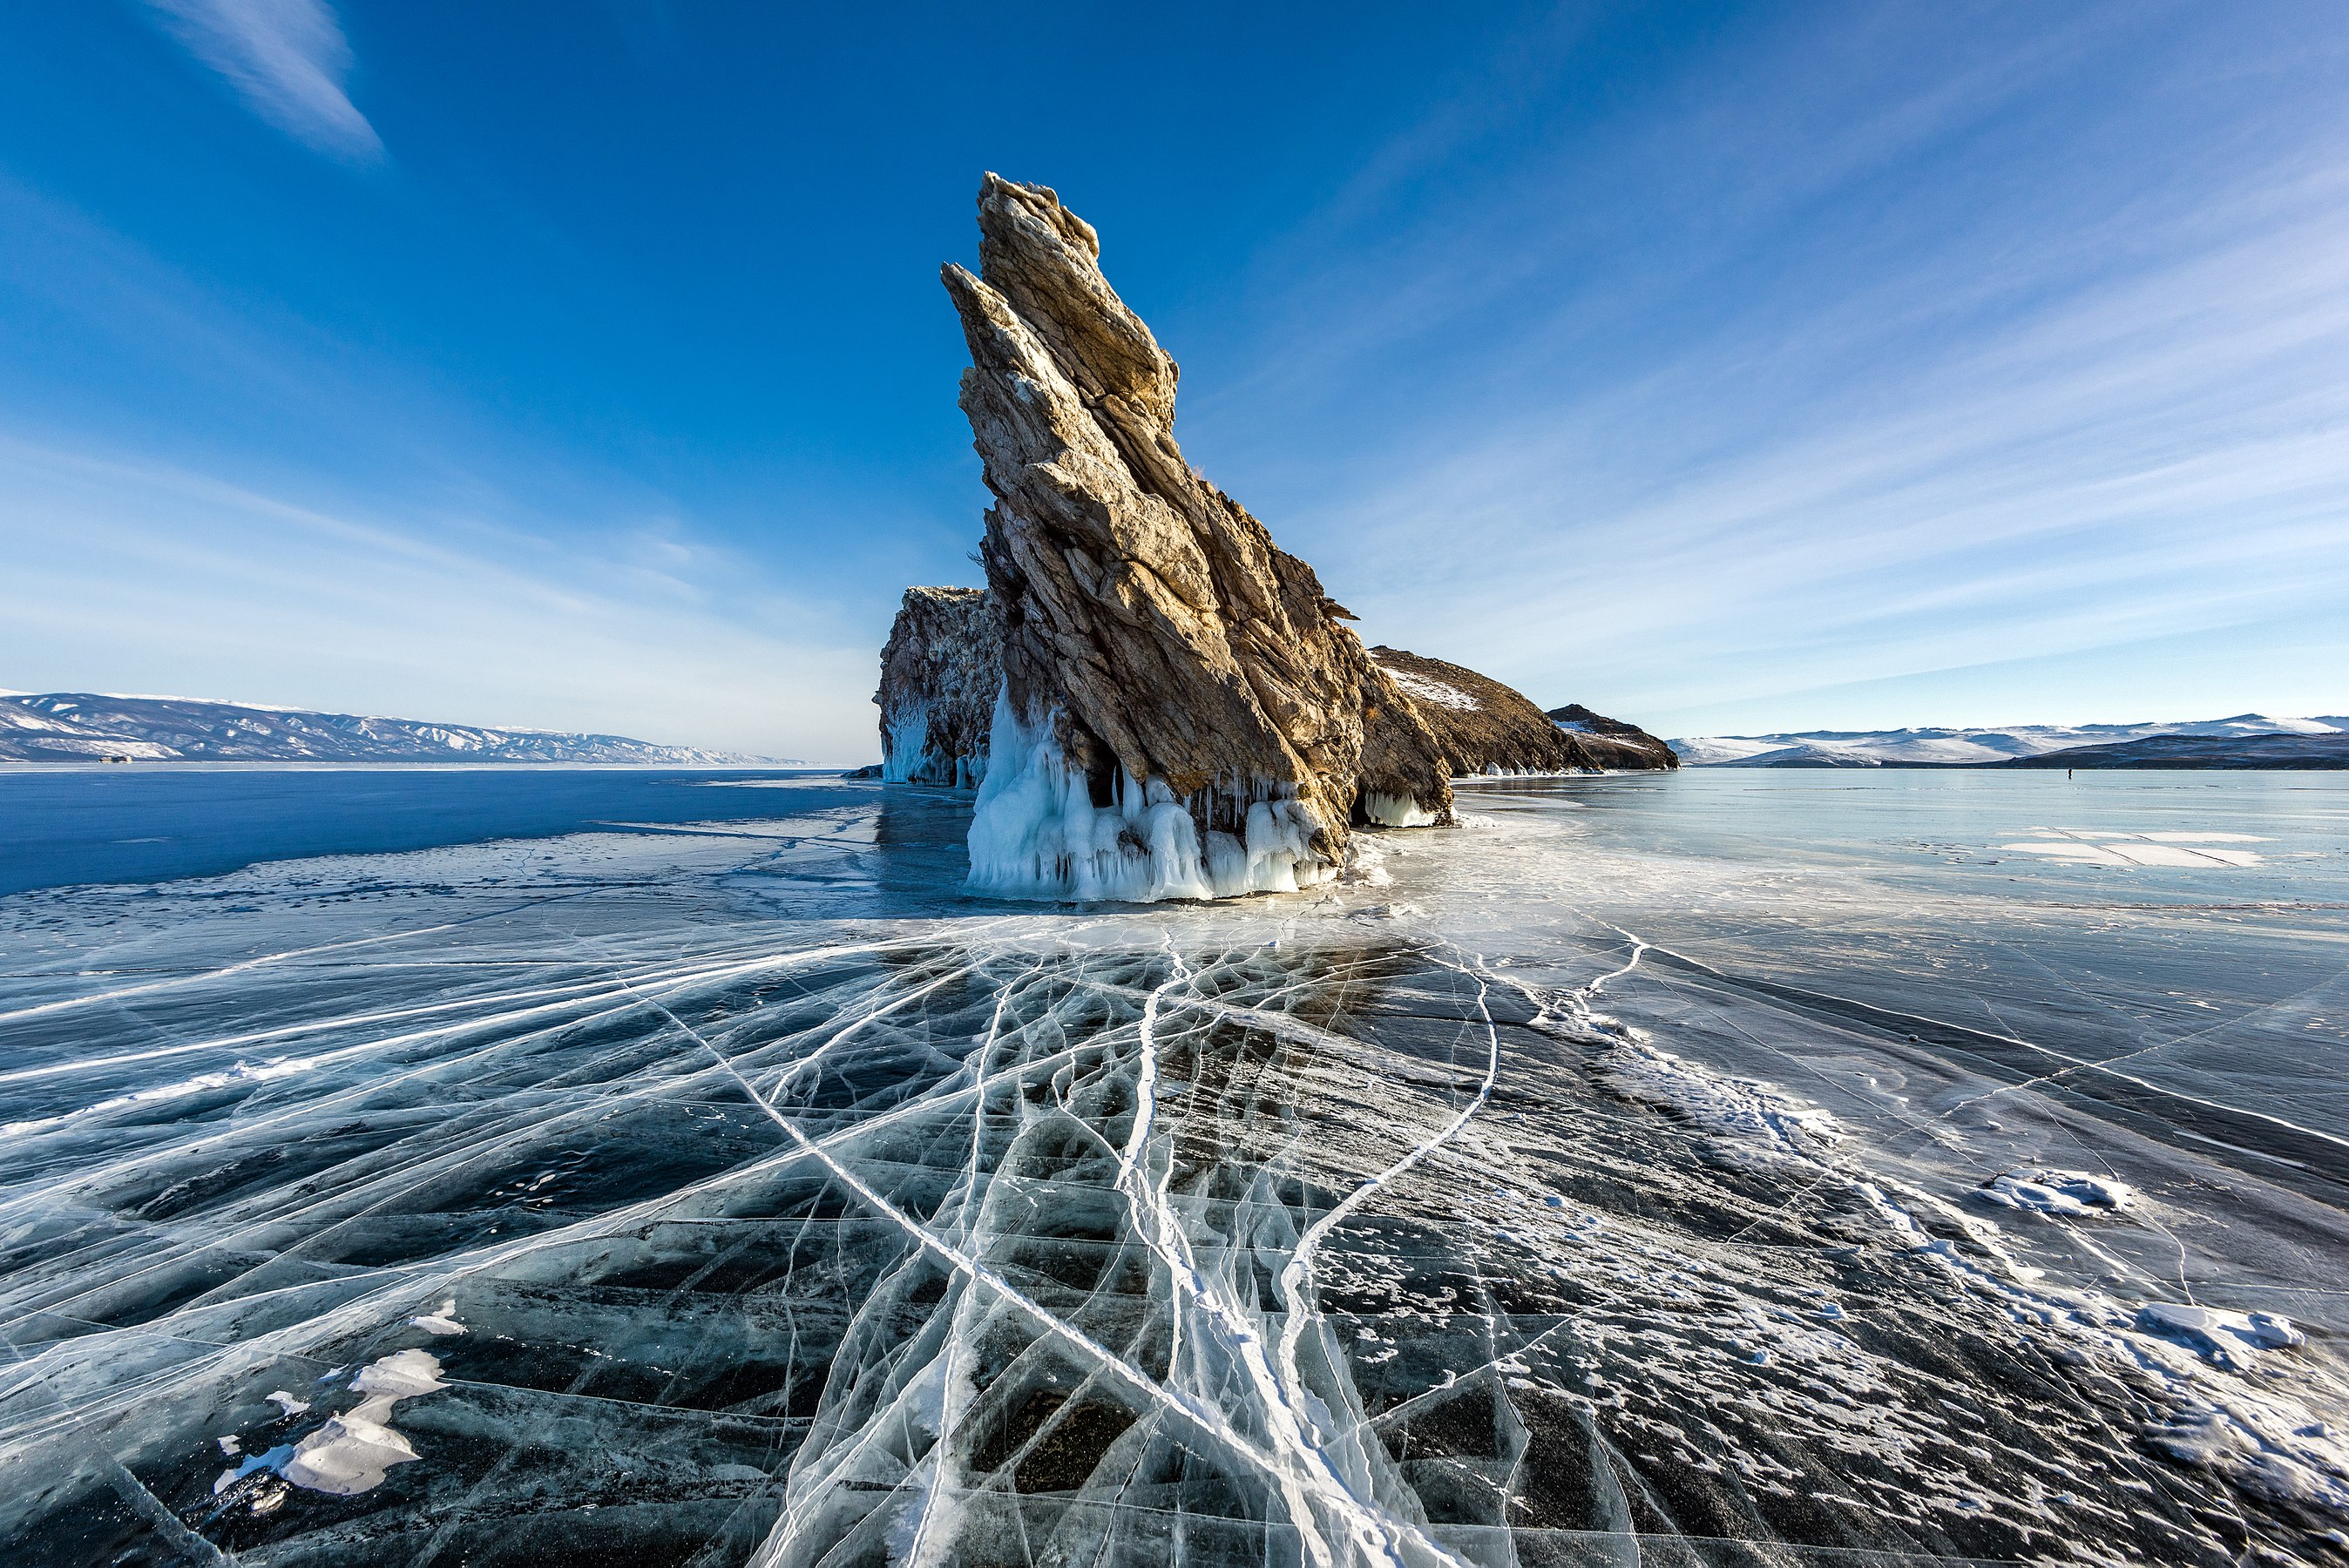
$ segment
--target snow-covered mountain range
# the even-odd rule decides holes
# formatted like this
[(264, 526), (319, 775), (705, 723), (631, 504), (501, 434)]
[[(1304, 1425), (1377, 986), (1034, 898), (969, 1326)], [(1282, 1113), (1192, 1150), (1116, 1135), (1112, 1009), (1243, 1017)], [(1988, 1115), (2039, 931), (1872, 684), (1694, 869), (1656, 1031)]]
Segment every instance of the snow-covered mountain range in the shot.
[(1869, 767), (1932, 764), (1982, 765), (2082, 747), (2110, 745), (2163, 736), (2235, 738), (2279, 735), (2321, 735), (2349, 732), (2349, 716), (2283, 717), (2250, 714), (2211, 720), (2070, 726), (2010, 726), (1973, 728), (1910, 728), (1868, 731), (1815, 731), (1752, 736), (1675, 738), (1669, 742), (1686, 766), (1785, 767)]
[(704, 766), (784, 761), (645, 742), (624, 737), (479, 727), (307, 711), (186, 698), (80, 693), (20, 694), (0, 694), (0, 761), (171, 760), (581, 763)]

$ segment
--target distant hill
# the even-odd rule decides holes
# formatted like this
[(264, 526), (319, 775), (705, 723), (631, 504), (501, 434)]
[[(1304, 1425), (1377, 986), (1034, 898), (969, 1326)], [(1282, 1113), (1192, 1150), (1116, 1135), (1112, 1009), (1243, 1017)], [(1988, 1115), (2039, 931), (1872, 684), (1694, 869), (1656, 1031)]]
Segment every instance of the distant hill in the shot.
[[(2075, 726), (2015, 726), (1973, 728), (1911, 728), (1869, 731), (1814, 731), (1751, 736), (1679, 738), (1669, 742), (1687, 767), (1838, 768), (1996, 765), (2083, 747), (2111, 747), (2167, 736), (2237, 739), (2271, 736), (2325, 736), (2349, 732), (2349, 716), (2281, 717), (2249, 714), (2214, 720)], [(2265, 764), (2269, 766), (2317, 766), (2322, 764)]]
[(288, 709), (174, 697), (54, 693), (0, 695), (0, 761), (189, 760), (378, 763), (591, 763), (690, 766), (773, 763), (784, 760), (657, 745), (624, 737), (476, 727)]
[(2153, 736), (2129, 741), (2069, 748), (1981, 766), (2029, 769), (2349, 769), (2349, 733), (2272, 733), (2241, 737), (2174, 734)]

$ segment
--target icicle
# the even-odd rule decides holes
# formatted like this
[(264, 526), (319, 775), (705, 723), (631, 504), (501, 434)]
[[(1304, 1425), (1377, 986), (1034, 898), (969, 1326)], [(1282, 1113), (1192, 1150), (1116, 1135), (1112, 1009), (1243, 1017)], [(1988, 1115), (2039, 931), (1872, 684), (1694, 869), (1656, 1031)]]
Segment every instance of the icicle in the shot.
[[(1021, 720), (1003, 694), (995, 705), (987, 769), (968, 836), (971, 890), (1016, 897), (1146, 902), (1227, 897), (1259, 892), (1290, 892), (1330, 880), (1336, 872), (1311, 849), (1315, 825), (1302, 806), (1279, 787), (1259, 780), (1253, 791), (1235, 787), (1235, 815), (1245, 822), (1245, 838), (1211, 829), (1202, 837), (1194, 810), (1213, 801), (1212, 790), (1184, 800), (1162, 779), (1134, 778), (1119, 767), (1109, 809), (1094, 808), (1088, 785), (1061, 754), (1051, 715), (1033, 726)], [(1240, 810), (1248, 792), (1259, 797)]]

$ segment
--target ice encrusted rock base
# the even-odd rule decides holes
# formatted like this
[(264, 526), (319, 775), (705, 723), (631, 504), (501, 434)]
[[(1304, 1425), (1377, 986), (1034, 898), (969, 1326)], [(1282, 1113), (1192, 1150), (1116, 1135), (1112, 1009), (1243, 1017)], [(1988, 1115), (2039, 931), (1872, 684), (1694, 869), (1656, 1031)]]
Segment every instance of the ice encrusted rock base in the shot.
[[(1257, 892), (1292, 892), (1330, 880), (1338, 869), (1316, 851), (1314, 823), (1293, 798), (1282, 798), (1260, 781), (1205, 804), (1177, 799), (1161, 780), (1137, 781), (1119, 770), (1109, 805), (1095, 805), (1089, 779), (1071, 767), (1057, 732), (1057, 715), (1036, 727), (1021, 723), (1006, 696), (996, 705), (990, 748), (994, 763), (983, 782), (968, 837), (972, 890), (1018, 897), (1142, 902), (1230, 897)], [(1196, 826), (1202, 819), (1230, 820), (1238, 832)]]
[(1000, 640), (983, 590), (955, 587), (907, 588), (882, 657), (882, 679), (874, 699), (879, 707), (884, 782), (974, 788), (987, 774), (989, 726), (994, 698), (1001, 682)]

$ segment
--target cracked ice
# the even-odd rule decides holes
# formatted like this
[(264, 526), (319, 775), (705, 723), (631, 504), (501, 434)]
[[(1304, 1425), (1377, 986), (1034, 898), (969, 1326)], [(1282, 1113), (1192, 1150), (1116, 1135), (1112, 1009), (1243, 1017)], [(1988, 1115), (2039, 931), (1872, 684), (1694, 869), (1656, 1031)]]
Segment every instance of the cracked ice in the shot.
[[(0, 1192), (0, 1281), (15, 1358), (0, 1377), (9, 1532), (41, 1561), (527, 1562), (1434, 1564), (1561, 1561), (1740, 1541), (1912, 1556), (2231, 1562), (2250, 1543), (2302, 1548), (2349, 1508), (2338, 1429), (2344, 1384), (2313, 1338), (2280, 1315), (2168, 1305), (2132, 1261), (2163, 1201), (2055, 1163), (1995, 1163), (2005, 1189), (1937, 1176), (1961, 1135), (1844, 1068), (1860, 1040), (1658, 967), (1647, 934), (1595, 918), (1475, 914), (1457, 872), (1516, 831), (1506, 820), (1390, 855), (1394, 886), (1320, 889), (1247, 906), (1099, 910), (957, 905), (944, 873), (892, 889), (919, 835), (851, 805), (775, 827), (260, 870), (154, 900), (16, 900), (18, 920), (88, 921), (94, 960), (6, 995), (9, 1182)], [(259, 900), (272, 946), (193, 901)], [(2076, 1201), (2015, 1208), (2020, 1179)]]

